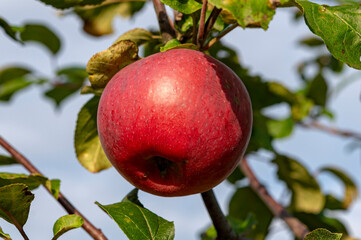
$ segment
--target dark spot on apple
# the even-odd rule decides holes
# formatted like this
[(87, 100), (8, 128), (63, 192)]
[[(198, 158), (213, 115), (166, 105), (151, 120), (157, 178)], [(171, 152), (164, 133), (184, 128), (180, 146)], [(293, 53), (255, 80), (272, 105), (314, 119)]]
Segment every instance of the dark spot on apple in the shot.
[(154, 160), (157, 167), (161, 174), (161, 177), (163, 177), (167, 174), (167, 170), (173, 166), (174, 164), (173, 162), (165, 158), (158, 156), (154, 156), (153, 159)]

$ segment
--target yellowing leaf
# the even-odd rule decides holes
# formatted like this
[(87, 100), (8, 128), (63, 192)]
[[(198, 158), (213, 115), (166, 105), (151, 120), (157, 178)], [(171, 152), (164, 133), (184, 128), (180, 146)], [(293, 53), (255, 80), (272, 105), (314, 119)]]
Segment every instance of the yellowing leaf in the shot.
[(85, 32), (94, 36), (99, 36), (113, 33), (112, 23), (114, 18), (119, 15), (126, 18), (132, 16), (136, 12), (140, 10), (144, 5), (145, 1), (129, 1), (115, 2), (115, 4), (113, 0), (106, 0), (99, 6), (91, 6), (79, 7), (75, 8), (74, 13), (78, 15), (83, 21), (83, 28)]
[(89, 75), (89, 79), (93, 88), (103, 88), (118, 71), (127, 65), (134, 62), (139, 59), (138, 52), (138, 47), (133, 41), (125, 40), (116, 43), (107, 49), (94, 55), (89, 61), (87, 65), (86, 69)]
[(324, 206), (325, 202), (325, 198), (321, 191), (320, 187), (314, 177), (308, 172), (306, 168), (297, 161), (293, 159), (281, 155), (277, 155), (273, 162), (277, 164), (278, 168), (277, 174), (279, 179), (283, 180), (287, 184), (288, 188), (292, 191), (291, 207), (293, 211), (301, 212), (312, 213), (316, 214), (321, 212)]
[(345, 186), (344, 197), (341, 203), (343, 208), (346, 209), (347, 209), (352, 202), (357, 198), (358, 194), (357, 188), (353, 180), (343, 172), (341, 170), (331, 167), (325, 167), (320, 170), (320, 172), (328, 172), (332, 174), (341, 180)]
[(233, 22), (229, 20), (234, 18), (242, 28), (249, 27), (260, 27), (266, 30), (275, 13), (275, 6), (272, 5), (269, 0), (216, 0), (209, 0), (209, 2), (217, 7), (227, 11), (223, 11), (222, 16), (224, 17), (224, 21), (228, 23)]
[(89, 171), (95, 173), (108, 168), (112, 166), (105, 154), (102, 148), (99, 138), (97, 130), (97, 109), (99, 101), (99, 97), (95, 96), (84, 105), (80, 111), (78, 115), (75, 132), (74, 142), (76, 154), (79, 161), (82, 165), (85, 168)]
[(123, 34), (115, 41), (113, 45), (121, 41), (126, 40), (130, 40), (136, 43), (138, 46), (146, 42), (153, 40), (153, 34), (150, 32), (144, 29), (140, 28), (135, 28), (137, 29), (133, 29)]

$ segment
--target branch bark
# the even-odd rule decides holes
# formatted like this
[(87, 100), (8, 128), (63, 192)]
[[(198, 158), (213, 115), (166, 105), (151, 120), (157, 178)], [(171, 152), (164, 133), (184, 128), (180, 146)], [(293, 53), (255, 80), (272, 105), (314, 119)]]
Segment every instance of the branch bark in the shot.
[(163, 43), (165, 43), (174, 38), (176, 38), (176, 32), (173, 25), (172, 25), (168, 15), (165, 8), (164, 4), (159, 1), (161, 0), (152, 0), (157, 17), (162, 37)]
[[(91, 236), (96, 240), (107, 240), (107, 239), (100, 229), (98, 229), (81, 214), (67, 199), (60, 191), (59, 195), (57, 200), (69, 214), (74, 214), (78, 215), (83, 218), (84, 222), (82, 226), (83, 229)], [(26, 158), (16, 150), (4, 139), (0, 136), (0, 145), (7, 151), (11, 154), (14, 159), (15, 159), (27, 169), (30, 173), (44, 175)], [(50, 194), (52, 195), (50, 191), (47, 187), (45, 187)]]
[(208, 191), (201, 193), (202, 198), (205, 205), (210, 216), (214, 226), (217, 232), (217, 240), (246, 240), (246, 239), (239, 235), (235, 233), (229, 224), (228, 221), (224, 215), (215, 197), (213, 190), (212, 189)]
[(338, 129), (333, 127), (326, 126), (320, 123), (313, 121), (315, 122), (305, 123), (299, 123), (299, 125), (305, 128), (312, 128), (320, 130), (328, 133), (345, 137), (350, 137), (355, 139), (361, 141), (361, 133), (352, 132), (352, 131)]
[(207, 6), (208, 1), (207, 0), (203, 0), (203, 4), (202, 6), (200, 18), (198, 30), (197, 39), (197, 45), (200, 50), (202, 46), (204, 41), (205, 31), (205, 22)]
[(275, 216), (284, 220), (294, 234), (298, 239), (304, 239), (309, 232), (308, 228), (301, 222), (296, 218), (291, 215), (286, 209), (273, 199), (271, 195), (267, 191), (265, 187), (260, 183), (252, 171), (247, 162), (246, 158), (241, 159), (240, 167), (241, 169), (250, 182), (251, 187), (263, 201), (268, 207)]
[(233, 24), (224, 31), (214, 38), (210, 40), (208, 44), (202, 48), (203, 51), (208, 50), (210, 48), (218, 41), (223, 37), (234, 29), (239, 26), (238, 23), (234, 23), (236, 24)]
[(214, 7), (210, 15), (205, 24), (205, 29), (204, 40), (206, 40), (208, 35), (212, 29), (218, 17), (222, 10), (223, 9), (219, 9), (215, 7)]

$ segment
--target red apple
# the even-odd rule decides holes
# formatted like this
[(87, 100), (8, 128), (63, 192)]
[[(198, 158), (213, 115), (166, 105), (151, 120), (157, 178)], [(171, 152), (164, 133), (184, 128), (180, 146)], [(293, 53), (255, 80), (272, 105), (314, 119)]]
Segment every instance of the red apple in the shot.
[(234, 170), (245, 151), (250, 137), (252, 122), (252, 111), (249, 96), (246, 89), (241, 81), (233, 71), (221, 62), (201, 52), (185, 49), (177, 49), (155, 54), (131, 64), (119, 71), (110, 81), (105, 88), (99, 104), (97, 117), (98, 130), (101, 143), (108, 158), (121, 175), (138, 188), (149, 193), (162, 196), (181, 196), (204, 192), (219, 184)]

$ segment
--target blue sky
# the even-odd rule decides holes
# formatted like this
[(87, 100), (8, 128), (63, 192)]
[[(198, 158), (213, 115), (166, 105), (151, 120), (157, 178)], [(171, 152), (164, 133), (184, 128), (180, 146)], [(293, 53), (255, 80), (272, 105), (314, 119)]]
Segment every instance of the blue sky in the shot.
[[(61, 190), (71, 201), (82, 212), (111, 239), (127, 239), (113, 221), (94, 204), (95, 200), (105, 205), (120, 201), (133, 187), (124, 180), (113, 168), (97, 174), (92, 174), (83, 169), (77, 161), (73, 150), (73, 135), (77, 113), (90, 96), (76, 95), (67, 100), (60, 109), (55, 110), (54, 105), (43, 97), (44, 87), (34, 86), (14, 97), (10, 103), (0, 103), (0, 134), (34, 163), (48, 178), (58, 178), (62, 180)], [(149, 28), (158, 28), (153, 10), (150, 4), (133, 20), (116, 19), (113, 26), (116, 30), (115, 35), (99, 38), (91, 37), (82, 32), (80, 20), (71, 15), (59, 17), (54, 9), (43, 5), (40, 1), (10, 0), (1, 0), (0, 16), (5, 18), (10, 24), (19, 25), (29, 22), (44, 22), (60, 35), (63, 44), (60, 54), (53, 62), (48, 52), (37, 45), (29, 44), (24, 47), (11, 40), (0, 31), (0, 68), (10, 64), (19, 63), (30, 67), (45, 76), (53, 77), (54, 67), (63, 67), (71, 65), (84, 65), (93, 54), (105, 49), (122, 33), (136, 27)], [(293, 88), (298, 86), (299, 80), (295, 71), (298, 62), (305, 58), (313, 56), (312, 52), (296, 44), (299, 38), (311, 34), (304, 22), (294, 23), (289, 10), (279, 9), (268, 31), (256, 29), (237, 29), (224, 39), (238, 50), (241, 60), (253, 73), (265, 76), (269, 79), (280, 81)], [(360, 171), (360, 151), (347, 152), (348, 140), (311, 130), (297, 129), (290, 138), (277, 142), (276, 147), (282, 151), (298, 158), (312, 171), (326, 165), (338, 166), (350, 174), (357, 183), (361, 186)], [(140, 192), (140, 199), (146, 207), (163, 217), (176, 223), (176, 240), (197, 239), (201, 230), (208, 226), (210, 221), (199, 195), (177, 198), (163, 198)], [(52, 227), (57, 218), (67, 213), (52, 199), (44, 189), (34, 190), (35, 196), (25, 230), (31, 239), (50, 239), (52, 235)], [(330, 107), (336, 114), (336, 121), (323, 120), (327, 124), (361, 132), (360, 81), (350, 84), (338, 97), (332, 99)], [(281, 196), (285, 185), (276, 179), (276, 167), (264, 162), (251, 159), (251, 165), (259, 179), (269, 188), (272, 195), (278, 200), (283, 200)], [(361, 238), (361, 230), (358, 225), (361, 214), (361, 200), (357, 201), (346, 214), (335, 213), (346, 221), (355, 236)], [(216, 195), (225, 212), (233, 189), (229, 184), (223, 183), (215, 188)], [(269, 239), (292, 239), (283, 221), (276, 221)], [(342, 190), (341, 185), (331, 177), (323, 174), (320, 178), (323, 189), (341, 194)], [(90, 239), (81, 228), (65, 234), (62, 239)], [(15, 228), (0, 219), (0, 226), (15, 239), (21, 239)], [(27, 172), (21, 167), (3, 167), (4, 172)], [(355, 72), (350, 70), (340, 79), (331, 79), (330, 85), (335, 85), (343, 78)], [(273, 114), (283, 115), (282, 107), (269, 110)]]

